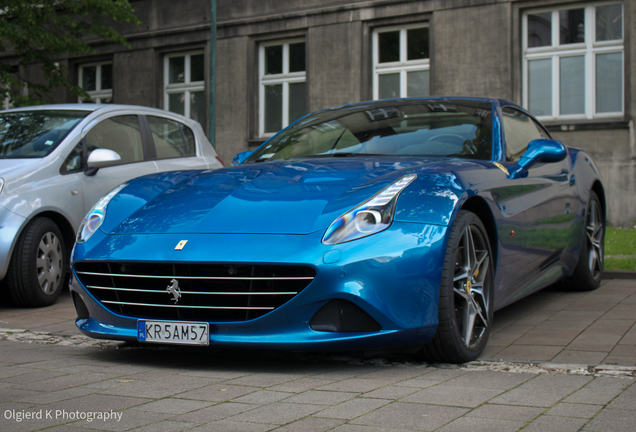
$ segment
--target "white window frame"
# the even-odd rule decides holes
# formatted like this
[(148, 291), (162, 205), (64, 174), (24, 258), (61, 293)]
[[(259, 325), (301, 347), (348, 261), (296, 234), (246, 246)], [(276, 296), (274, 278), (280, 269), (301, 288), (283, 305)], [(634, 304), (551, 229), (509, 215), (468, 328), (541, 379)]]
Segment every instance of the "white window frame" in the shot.
[[(290, 56), (289, 45), (304, 42), (306, 51), (306, 42), (304, 38), (295, 38), (268, 42), (259, 44), (259, 136), (264, 138), (274, 136), (271, 132), (265, 133), (265, 87), (268, 85), (275, 85), (282, 84), (282, 99), (283, 103), (282, 110), (282, 128), (289, 126), (289, 84), (306, 82), (306, 71), (296, 72), (289, 72)], [(283, 45), (283, 72), (280, 74), (265, 75), (265, 48), (271, 46), (279, 46)]]
[[(205, 60), (205, 53), (201, 50), (193, 51), (174, 53), (168, 54), (164, 56), (164, 108), (169, 111), (169, 94), (184, 94), (184, 111), (183, 115), (191, 119), (191, 100), (190, 95), (194, 92), (205, 92), (205, 80), (199, 81), (190, 81), (191, 75), (191, 56), (204, 54), (204, 62)], [(184, 64), (184, 82), (169, 84), (169, 58), (185, 57)]]
[[(105, 61), (103, 62), (98, 62), (82, 64), (79, 67), (79, 76), (78, 74), (79, 87), (82, 87), (83, 83), (83, 78), (84, 68), (89, 67), (96, 66), (96, 90), (92, 91), (88, 91), (84, 89), (94, 103), (106, 103), (101, 101), (109, 98), (112, 102), (113, 94), (113, 89), (101, 89), (102, 66), (107, 65), (113, 65), (113, 61)], [(78, 101), (80, 104), (86, 101), (79, 96)]]
[[(407, 31), (412, 29), (423, 28), (430, 28), (429, 24), (412, 24), (414, 25), (400, 26), (384, 27), (373, 30), (372, 38), (373, 42), (373, 100), (379, 99), (379, 76), (385, 74), (400, 73), (400, 98), (408, 97), (407, 93), (408, 89), (407, 76), (407, 72), (418, 71), (430, 71), (430, 58), (426, 59), (407, 60)], [(396, 62), (379, 63), (379, 33), (400, 31), (400, 60)]]
[[(624, 51), (625, 25), (625, 10), (624, 3), (619, 1), (597, 2), (529, 10), (524, 12), (522, 18), (522, 41), (523, 59), (522, 78), (523, 84), (522, 95), (524, 108), (529, 108), (529, 100), (528, 61), (533, 60), (541, 60), (552, 59), (552, 115), (536, 117), (542, 121), (559, 120), (596, 119), (622, 117), (625, 109), (625, 58)], [(620, 53), (622, 57), (621, 77), (623, 90), (621, 94), (621, 111), (602, 113), (596, 113), (596, 55), (609, 53)], [(585, 105), (584, 114), (560, 115), (560, 59), (572, 56), (584, 56), (585, 66)], [(619, 4), (623, 7), (622, 24), (622, 37), (618, 40), (596, 42), (596, 7), (612, 5)], [(559, 11), (584, 8), (585, 30), (585, 42), (565, 45), (560, 45), (559, 18)], [(551, 46), (528, 48), (528, 14), (551, 12)]]

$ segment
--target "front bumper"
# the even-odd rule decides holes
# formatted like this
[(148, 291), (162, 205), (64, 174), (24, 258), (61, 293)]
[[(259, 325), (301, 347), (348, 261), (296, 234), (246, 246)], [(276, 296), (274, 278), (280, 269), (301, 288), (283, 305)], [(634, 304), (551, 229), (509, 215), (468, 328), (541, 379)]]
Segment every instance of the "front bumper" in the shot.
[(11, 254), (16, 240), (23, 226), (26, 222), (25, 218), (14, 213), (0, 206), (0, 280), (2, 280), (6, 275), (9, 266)]
[[(446, 244), (446, 226), (394, 222), (390, 228), (378, 234), (339, 245), (330, 246), (321, 244), (322, 232), (303, 235), (198, 234), (108, 235), (98, 231), (89, 242), (76, 245), (73, 263), (90, 260), (133, 262), (262, 264), (291, 264), (312, 266), (316, 271), (316, 277), (306, 288), (280, 307), (258, 318), (240, 322), (210, 322), (210, 346), (234, 346), (311, 351), (372, 349), (425, 343), (431, 339), (437, 329), (439, 289)], [(137, 317), (123, 316), (109, 311), (92, 296), (78, 280), (74, 264), (70, 289), (86, 303), (89, 316), (77, 320), (76, 324), (82, 332), (92, 337), (121, 340), (137, 340)], [(311, 318), (332, 299), (347, 300), (363, 310), (382, 326), (380, 331), (348, 333), (317, 331), (310, 327)], [(174, 250), (181, 240), (189, 240), (183, 250)]]

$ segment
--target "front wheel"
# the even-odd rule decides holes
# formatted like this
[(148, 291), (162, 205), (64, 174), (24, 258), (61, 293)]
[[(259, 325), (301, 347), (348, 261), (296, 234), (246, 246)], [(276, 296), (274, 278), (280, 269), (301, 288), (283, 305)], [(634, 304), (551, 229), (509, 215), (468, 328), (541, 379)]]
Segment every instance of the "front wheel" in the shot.
[(487, 343), (492, 325), (494, 280), (492, 255), (486, 231), (480, 219), (472, 212), (460, 211), (450, 232), (443, 270), (440, 290), (439, 319), (438, 329), (431, 342), (423, 346), (418, 355), (421, 359), (432, 362), (442, 362), (461, 363), (474, 360), (482, 353)]
[(25, 229), (19, 238), (12, 256), (9, 271), (7, 275), (7, 288), (12, 299), (17, 305), (27, 307), (40, 307), (53, 304), (61, 294), (65, 277), (65, 265), (67, 261), (65, 247), (62, 235), (57, 225), (51, 219), (40, 217), (33, 220)]

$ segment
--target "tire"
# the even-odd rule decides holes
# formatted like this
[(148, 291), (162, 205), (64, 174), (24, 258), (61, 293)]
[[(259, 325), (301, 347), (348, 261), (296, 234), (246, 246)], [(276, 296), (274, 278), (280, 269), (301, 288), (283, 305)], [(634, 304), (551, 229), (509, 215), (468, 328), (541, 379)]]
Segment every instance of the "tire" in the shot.
[(605, 227), (605, 221), (600, 201), (594, 191), (590, 191), (587, 210), (585, 220), (585, 233), (580, 252), (579, 259), (572, 275), (563, 279), (561, 286), (566, 289), (572, 291), (590, 291), (599, 287), (603, 274)]
[(40, 217), (34, 219), (25, 229), (19, 238), (11, 258), (10, 266), (7, 276), (7, 287), (11, 298), (16, 305), (26, 307), (39, 307), (51, 305), (57, 300), (62, 291), (65, 279), (67, 257), (63, 237), (59, 228), (51, 219)]
[(486, 347), (492, 325), (493, 311), (494, 276), (492, 255), (486, 231), (480, 219), (473, 213), (461, 209), (450, 232), (442, 274), (439, 304), (439, 323), (437, 331), (430, 343), (424, 345), (417, 355), (419, 359), (431, 362), (463, 363), (477, 359)]

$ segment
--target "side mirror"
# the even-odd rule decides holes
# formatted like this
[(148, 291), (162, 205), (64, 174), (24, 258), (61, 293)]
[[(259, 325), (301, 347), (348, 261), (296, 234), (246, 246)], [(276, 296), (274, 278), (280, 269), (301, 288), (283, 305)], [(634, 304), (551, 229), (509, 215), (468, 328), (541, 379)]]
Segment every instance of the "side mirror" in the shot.
[(88, 158), (87, 163), (89, 169), (96, 169), (113, 166), (121, 163), (121, 159), (120, 155), (116, 152), (108, 149), (100, 148), (101, 149), (96, 149), (91, 152)]
[(238, 154), (232, 159), (232, 166), (235, 166), (240, 164), (246, 160), (247, 158), (253, 154), (253, 151), (246, 151)]
[(510, 171), (510, 178), (520, 178), (528, 176), (527, 169), (538, 163), (553, 163), (563, 161), (567, 156), (567, 149), (563, 144), (555, 140), (543, 139), (538, 139), (530, 142), (526, 151), (516, 165)]

